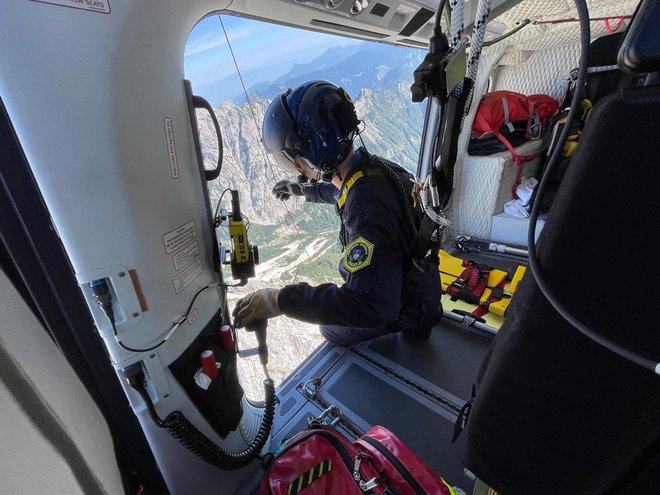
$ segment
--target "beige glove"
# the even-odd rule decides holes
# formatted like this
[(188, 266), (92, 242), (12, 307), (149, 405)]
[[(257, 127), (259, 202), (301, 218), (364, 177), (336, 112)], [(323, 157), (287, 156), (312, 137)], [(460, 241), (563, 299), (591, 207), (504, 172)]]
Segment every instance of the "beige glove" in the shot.
[(248, 327), (253, 321), (263, 320), (278, 316), (283, 314), (279, 307), (277, 299), (280, 290), (267, 288), (258, 290), (244, 297), (238, 301), (233, 312), (235, 326)]

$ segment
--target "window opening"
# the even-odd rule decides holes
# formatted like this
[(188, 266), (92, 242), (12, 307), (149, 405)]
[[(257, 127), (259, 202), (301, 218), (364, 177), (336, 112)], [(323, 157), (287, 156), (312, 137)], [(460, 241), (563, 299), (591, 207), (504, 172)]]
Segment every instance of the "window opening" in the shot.
[[(361, 138), (370, 152), (394, 161), (414, 172), (417, 166), (425, 106), (412, 103), (409, 90), (413, 71), (424, 57), (424, 51), (314, 32), (226, 15), (212, 15), (200, 21), (190, 34), (185, 53), (185, 76), (191, 81), (193, 92), (207, 99), (213, 107), (223, 133), (224, 151), (222, 175), (216, 180), (207, 184), (213, 209), (225, 188), (239, 189), (243, 212), (250, 221), (250, 240), (259, 246), (260, 258), (256, 277), (245, 287), (231, 290), (228, 297), (231, 309), (240, 297), (263, 287), (280, 288), (287, 284), (305, 282), (315, 285), (330, 282), (342, 284), (337, 267), (341, 254), (338, 242), (339, 221), (331, 205), (306, 204), (302, 199), (294, 198), (285, 203), (274, 198), (270, 190), (279, 179), (296, 180), (268, 160), (261, 143), (261, 122), (265, 111), (273, 97), (308, 80), (325, 79), (343, 87), (354, 100), (358, 116), (367, 123)], [(270, 372), (279, 384), (323, 342), (317, 326), (280, 316), (269, 322)], [(263, 395), (262, 374), (257, 357), (239, 360), (239, 376), (249, 398), (259, 400)], [(216, 162), (218, 149), (210, 117), (203, 111), (197, 114), (203, 156), (207, 167)], [(256, 342), (241, 331), (241, 346), (254, 346)]]

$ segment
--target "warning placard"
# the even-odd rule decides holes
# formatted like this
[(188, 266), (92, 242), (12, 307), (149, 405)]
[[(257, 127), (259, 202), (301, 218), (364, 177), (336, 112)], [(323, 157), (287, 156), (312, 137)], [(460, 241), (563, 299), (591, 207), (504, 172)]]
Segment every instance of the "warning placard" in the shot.
[(176, 272), (178, 271), (186, 266), (190, 262), (196, 258), (200, 256), (199, 246), (197, 241), (194, 241), (193, 243), (184, 248), (173, 256), (173, 260)]
[(184, 290), (191, 283), (202, 273), (202, 263), (200, 258), (197, 258), (194, 262), (178, 275), (173, 278), (173, 283), (175, 291), (177, 294)]
[(107, 14), (110, 14), (111, 10), (109, 0), (30, 0), (35, 2), (48, 4), (95, 12)]
[(194, 220), (193, 220), (167, 233), (163, 237), (166, 254), (170, 254), (180, 249), (196, 239), (196, 229)]

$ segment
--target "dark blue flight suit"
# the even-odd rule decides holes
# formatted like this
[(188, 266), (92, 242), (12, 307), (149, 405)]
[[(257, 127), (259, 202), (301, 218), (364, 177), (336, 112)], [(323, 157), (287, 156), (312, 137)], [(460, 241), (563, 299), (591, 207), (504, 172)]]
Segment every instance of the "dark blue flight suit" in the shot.
[(432, 270), (414, 278), (406, 276), (411, 258), (411, 241), (407, 233), (404, 214), (399, 198), (389, 179), (376, 168), (366, 150), (359, 149), (339, 192), (332, 184), (320, 182), (303, 190), (309, 202), (336, 204), (342, 223), (340, 239), (344, 248), (339, 270), (345, 283), (340, 286), (328, 283), (313, 287), (306, 283), (288, 285), (281, 290), (278, 299), (280, 309), (287, 315), (303, 321), (320, 324), (321, 333), (332, 343), (361, 341), (392, 332), (402, 331), (412, 335), (425, 333), (439, 321), (441, 288), (439, 270)]

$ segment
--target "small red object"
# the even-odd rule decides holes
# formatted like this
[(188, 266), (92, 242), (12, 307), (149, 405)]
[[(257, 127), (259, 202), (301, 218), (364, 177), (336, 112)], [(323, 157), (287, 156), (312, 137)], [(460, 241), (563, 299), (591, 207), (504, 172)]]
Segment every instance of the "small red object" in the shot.
[(613, 33), (617, 32), (622, 25), (625, 19), (626, 18), (622, 16), (623, 17), (613, 18), (617, 20), (619, 20), (613, 28), (612, 26), (609, 18), (604, 20), (606, 29), (609, 33)]
[(218, 370), (216, 360), (213, 351), (209, 350), (206, 350), (201, 353), (200, 358), (200, 362), (203, 368), (205, 374), (212, 380), (216, 378), (218, 374)]
[(225, 350), (230, 350), (234, 348), (234, 342), (233, 333), (231, 325), (223, 325), (220, 329), (220, 343), (221, 347)]

